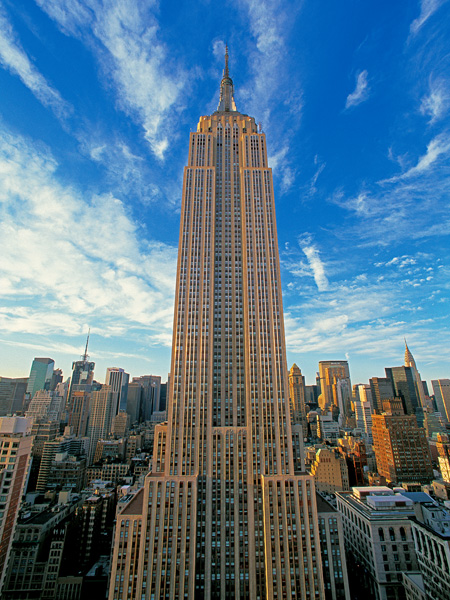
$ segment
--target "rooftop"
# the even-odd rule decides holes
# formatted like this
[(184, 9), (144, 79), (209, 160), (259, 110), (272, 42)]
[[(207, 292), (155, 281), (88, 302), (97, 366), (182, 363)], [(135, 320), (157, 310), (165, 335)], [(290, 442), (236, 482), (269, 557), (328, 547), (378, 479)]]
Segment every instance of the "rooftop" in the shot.
[(142, 515), (143, 507), (143, 494), (144, 488), (141, 488), (134, 496), (132, 499), (125, 507), (121, 512), (121, 515)]

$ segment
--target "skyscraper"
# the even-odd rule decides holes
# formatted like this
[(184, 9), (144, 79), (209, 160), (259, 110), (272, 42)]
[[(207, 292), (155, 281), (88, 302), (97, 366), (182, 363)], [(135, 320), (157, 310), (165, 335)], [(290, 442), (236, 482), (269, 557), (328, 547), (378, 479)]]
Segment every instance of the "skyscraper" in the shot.
[(118, 397), (118, 404), (116, 412), (122, 411), (126, 411), (129, 376), (129, 373), (125, 373), (124, 369), (115, 367), (109, 367), (106, 372), (105, 384), (111, 386), (111, 391), (117, 393)]
[(53, 359), (47, 358), (34, 358), (30, 372), (26, 393), (30, 399), (34, 396), (35, 392), (40, 390), (49, 389), (51, 382), (55, 363)]
[(418, 414), (422, 409), (419, 392), (417, 387), (416, 376), (414, 367), (406, 366), (398, 366), (400, 367), (385, 368), (386, 377), (392, 381), (395, 396), (401, 398), (404, 406), (405, 412), (408, 414)]
[[(147, 476), (142, 505), (142, 541), (139, 554), (132, 553), (126, 545), (127, 509), (118, 517), (109, 598), (169, 598), (242, 599), (323, 598), (323, 584), (313, 477), (294, 472), (280, 275), (271, 169), (268, 167), (265, 134), (258, 131), (254, 118), (236, 111), (227, 53), (218, 109), (210, 116), (201, 116), (196, 132), (190, 136), (188, 165), (184, 174), (168, 415), (167, 425), (156, 426), (152, 472)], [(137, 515), (140, 499), (127, 512)]]
[(345, 425), (346, 418), (350, 416), (351, 412), (351, 386), (348, 361), (319, 361), (319, 371), (322, 401), (319, 397), (319, 402), (322, 408), (326, 410), (333, 410), (339, 413), (341, 424)]
[(438, 411), (442, 414), (441, 415), (445, 421), (450, 422), (450, 379), (439, 379), (437, 380), (433, 380), (431, 381)]

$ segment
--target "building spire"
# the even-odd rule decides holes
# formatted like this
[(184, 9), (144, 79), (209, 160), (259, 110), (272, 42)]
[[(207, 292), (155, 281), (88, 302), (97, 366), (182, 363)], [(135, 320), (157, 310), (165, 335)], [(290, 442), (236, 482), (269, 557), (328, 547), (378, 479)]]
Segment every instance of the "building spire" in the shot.
[(85, 352), (82, 358), (84, 362), (88, 362), (87, 361), (89, 357), (87, 353), (88, 351), (88, 346), (90, 334), (90, 329), (89, 327), (87, 338), (85, 349)]
[(234, 89), (233, 82), (229, 74), (229, 60), (228, 47), (226, 44), (225, 51), (225, 66), (223, 71), (223, 75), (220, 86), (220, 98), (218, 107), (216, 112), (237, 112), (237, 110), (234, 99)]
[(224, 77), (229, 77), (229, 69), (228, 62), (229, 58), (228, 49), (228, 45), (226, 45), (225, 48), (225, 64), (224, 73)]
[(417, 370), (415, 360), (411, 352), (408, 347), (407, 343), (406, 338), (404, 338), (405, 344), (405, 358), (404, 363), (405, 361), (405, 366), (412, 367)]

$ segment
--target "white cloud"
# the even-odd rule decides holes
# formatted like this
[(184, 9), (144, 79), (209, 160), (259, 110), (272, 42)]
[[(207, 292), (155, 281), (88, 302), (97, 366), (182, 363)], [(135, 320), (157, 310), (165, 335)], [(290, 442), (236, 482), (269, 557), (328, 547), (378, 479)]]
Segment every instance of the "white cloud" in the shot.
[(156, 8), (156, 2), (129, 2), (125, 0), (112, 0), (107, 3), (99, 3), (94, 0), (88, 0), (83, 3), (76, 0), (59, 0), (49, 3), (45, 0), (36, 0), (41, 7), (51, 18), (55, 20), (64, 32), (79, 38), (85, 43), (90, 43), (100, 63), (107, 85), (112, 84), (121, 108), (142, 125), (145, 135), (155, 156), (162, 159), (168, 146), (169, 126), (168, 117), (170, 112), (184, 101), (181, 93), (187, 82), (187, 74), (170, 59), (167, 48), (159, 39), (159, 28), (157, 20), (150, 10)]
[(447, 80), (440, 78), (430, 82), (430, 90), (427, 96), (423, 97), (420, 108), (421, 113), (430, 117), (430, 123), (433, 123), (445, 116), (450, 106), (450, 86)]
[(412, 34), (416, 34), (428, 19), (448, 0), (421, 0), (420, 6), (421, 8), (419, 17), (412, 22), (410, 27), (410, 31)]
[(443, 133), (438, 135), (428, 143), (426, 153), (420, 157), (416, 165), (412, 167), (402, 174), (380, 182), (381, 183), (392, 182), (397, 180), (410, 178), (416, 175), (421, 175), (433, 165), (441, 155), (449, 154), (450, 148), (450, 135)]
[[(105, 335), (114, 335), (119, 329), (122, 333), (131, 327), (139, 327), (159, 334), (172, 331), (173, 295), (176, 261), (176, 249), (155, 241), (141, 242), (142, 235), (121, 201), (109, 194), (87, 195), (79, 190), (62, 185), (58, 179), (58, 165), (49, 154), (32, 146), (25, 140), (0, 131), (0, 197), (2, 253), (0, 277), (9, 282), (9, 288), (0, 290), (4, 300), (0, 321), (2, 330), (12, 332), (65, 332), (71, 335), (78, 335), (88, 321)], [(15, 293), (17, 302), (11, 307), (9, 300)]]
[(308, 236), (300, 240), (300, 246), (307, 259), (313, 275), (317, 287), (320, 292), (327, 290), (329, 285), (324, 266), (320, 258), (320, 253), (316, 246), (314, 246), (310, 237)]
[(43, 105), (49, 108), (55, 113), (58, 118), (63, 119), (69, 115), (72, 110), (70, 104), (63, 99), (58, 91), (51, 86), (39, 71), (32, 63), (20, 43), (1, 6), (0, 7), (0, 63), (7, 69), (20, 78), (23, 83)]
[(363, 70), (357, 75), (356, 84), (355, 90), (347, 96), (345, 108), (347, 109), (354, 106), (358, 105), (363, 102), (368, 98), (370, 90), (368, 83), (368, 74), (367, 70)]

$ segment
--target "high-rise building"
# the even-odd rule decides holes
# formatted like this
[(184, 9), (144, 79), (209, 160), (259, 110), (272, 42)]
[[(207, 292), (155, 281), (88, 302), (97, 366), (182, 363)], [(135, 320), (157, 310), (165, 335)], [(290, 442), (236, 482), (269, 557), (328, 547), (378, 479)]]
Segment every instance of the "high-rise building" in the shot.
[(117, 392), (113, 392), (110, 385), (105, 385), (99, 390), (92, 392), (89, 422), (87, 430), (87, 436), (90, 440), (89, 444), (88, 465), (92, 463), (95, 453), (98, 440), (108, 437), (112, 430), (112, 425), (113, 419), (117, 412), (118, 396)]
[(438, 411), (446, 422), (450, 422), (450, 379), (439, 379), (437, 380), (433, 380), (431, 381)]
[(26, 412), (26, 416), (34, 422), (43, 418), (47, 418), (48, 420), (59, 421), (62, 409), (63, 399), (56, 391), (39, 390), (34, 395), (30, 403)]
[(227, 54), (218, 110), (210, 116), (201, 116), (196, 132), (190, 135), (188, 166), (184, 173), (168, 415), (167, 424), (156, 425), (152, 472), (146, 477), (142, 509), (142, 540), (139, 554), (121, 544), (122, 528), (117, 530), (111, 577), (110, 599), (134, 598), (277, 599), (324, 598), (317, 515), (313, 477), (294, 473), (279, 259), (277, 243), (272, 176), (267, 160), (266, 136), (259, 131), (254, 119), (236, 110)]
[(422, 408), (414, 367), (400, 366), (398, 367), (385, 368), (386, 377), (392, 381), (395, 396), (402, 399), (404, 408), (407, 414), (417, 414)]
[(394, 397), (394, 391), (392, 381), (388, 377), (384, 378), (375, 377), (368, 380), (371, 389), (371, 393), (373, 410), (380, 414), (383, 410), (383, 401), (395, 398)]
[(321, 409), (329, 410), (335, 407), (339, 409), (340, 420), (345, 426), (345, 419), (351, 415), (351, 386), (348, 361), (319, 361), (319, 370), (321, 393), (322, 398)]
[(53, 359), (47, 358), (34, 358), (30, 372), (26, 392), (28, 397), (32, 398), (37, 391), (50, 389), (53, 373), (55, 363)]
[(404, 414), (402, 402), (399, 398), (395, 401), (385, 401), (385, 413), (372, 415), (372, 424), (373, 446), (376, 458), (378, 473), (386, 478), (387, 482), (430, 482), (433, 478), (433, 472), (429, 447), (424, 428), (418, 427), (415, 415)]
[(425, 407), (426, 403), (426, 391), (419, 373), (417, 369), (416, 363), (414, 358), (409, 348), (405, 338), (405, 353), (404, 362), (405, 366), (411, 368), (415, 381), (420, 404), (421, 407)]
[(118, 401), (117, 412), (122, 411), (126, 411), (129, 376), (122, 368), (112, 367), (107, 368), (105, 384), (111, 387), (111, 391), (117, 393), (118, 397)]
[(316, 495), (318, 511), (320, 536), (325, 592), (325, 600), (350, 600), (350, 595), (345, 552), (343, 528), (341, 514), (319, 494)]
[(0, 591), (2, 587), (20, 505), (21, 498), (26, 488), (30, 468), (32, 443), (33, 439), (29, 432), (30, 421), (24, 417), (1, 417), (0, 422), (0, 442), (1, 456), (3, 467), (0, 473)]
[(354, 389), (355, 393), (354, 402), (355, 409), (356, 425), (361, 431), (365, 439), (370, 443), (372, 443), (372, 393), (370, 385), (364, 384), (358, 384)]
[(24, 398), (28, 382), (28, 378), (8, 378), (0, 376), (0, 416), (14, 415), (14, 413), (22, 411)]
[(150, 420), (153, 412), (158, 412), (165, 409), (161, 407), (161, 376), (145, 375), (144, 376), (134, 377), (131, 383), (139, 383), (142, 387), (142, 419), (146, 421)]
[(293, 423), (303, 423), (306, 416), (305, 395), (305, 379), (301, 372), (300, 368), (294, 363), (289, 372), (289, 395), (291, 410), (291, 418)]

